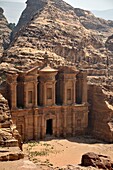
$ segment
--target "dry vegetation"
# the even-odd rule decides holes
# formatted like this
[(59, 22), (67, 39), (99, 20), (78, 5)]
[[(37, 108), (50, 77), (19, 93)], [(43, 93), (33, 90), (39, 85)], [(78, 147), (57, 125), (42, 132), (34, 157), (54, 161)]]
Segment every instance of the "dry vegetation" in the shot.
[(94, 152), (100, 154), (107, 155), (113, 158), (113, 151), (112, 153), (113, 144), (110, 144), (104, 143), (98, 140), (94, 139), (89, 136), (83, 136), (85, 137), (80, 137), (64, 139), (51, 139), (47, 138), (47, 140), (38, 142), (32, 141), (28, 143), (24, 144), (24, 152), (28, 154), (29, 159), (37, 165), (46, 166), (50, 168), (61, 167), (63, 167), (67, 165), (76, 165), (81, 163), (81, 158), (84, 153), (89, 152)]

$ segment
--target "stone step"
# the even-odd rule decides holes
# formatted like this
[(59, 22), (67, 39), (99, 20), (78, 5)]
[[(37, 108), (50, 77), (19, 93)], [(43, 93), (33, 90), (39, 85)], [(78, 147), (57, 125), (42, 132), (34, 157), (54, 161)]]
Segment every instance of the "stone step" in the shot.
[(4, 148), (0, 148), (0, 161), (12, 161), (22, 159), (24, 158), (24, 155), (22, 151), (19, 151), (21, 150), (17, 147), (12, 147), (8, 148), (6, 147), (2, 147)]
[(8, 147), (18, 147), (18, 141), (15, 139), (9, 139), (11, 140), (6, 140), (5, 142), (5, 146)]
[(5, 123), (0, 123), (0, 127), (3, 128), (10, 128), (10, 122), (3, 122)]

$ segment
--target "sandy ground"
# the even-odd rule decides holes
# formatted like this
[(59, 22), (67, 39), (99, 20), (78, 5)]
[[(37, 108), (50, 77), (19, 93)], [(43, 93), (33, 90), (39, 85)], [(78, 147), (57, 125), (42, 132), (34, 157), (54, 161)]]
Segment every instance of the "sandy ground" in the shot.
[[(24, 151), (25, 155), (26, 155), (24, 160), (21, 160), (13, 162), (1, 162), (0, 165), (0, 170), (22, 170), (27, 169), (24, 167), (29, 167), (27, 170), (41, 169), (40, 167), (43, 166), (56, 167), (60, 167), (71, 164), (75, 165), (81, 163), (81, 158), (84, 153), (90, 152), (94, 152), (96, 153), (110, 156), (113, 161), (113, 144), (107, 144), (100, 141), (98, 141), (87, 136), (88, 137), (82, 137), (63, 139), (56, 139), (48, 137), (47, 137), (45, 141), (40, 141), (38, 142), (32, 141), (26, 144), (24, 144)], [(28, 158), (32, 161), (37, 165), (38, 165), (38, 168), (35, 167), (32, 163), (27, 160)], [(50, 169), (48, 168), (47, 168), (48, 170)]]

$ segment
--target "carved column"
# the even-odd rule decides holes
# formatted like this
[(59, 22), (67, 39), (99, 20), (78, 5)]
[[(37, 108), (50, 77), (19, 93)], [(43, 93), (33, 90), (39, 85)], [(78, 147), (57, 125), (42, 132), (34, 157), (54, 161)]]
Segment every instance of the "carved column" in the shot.
[(74, 105), (76, 102), (76, 78), (73, 82), (73, 86), (72, 97), (73, 97), (72, 100), (74, 101), (72, 101)]
[(67, 103), (67, 96), (66, 85), (66, 81), (64, 81), (63, 84), (63, 105), (66, 105)]
[(37, 137), (38, 135), (38, 139), (42, 138), (41, 137), (40, 134), (41, 136), (41, 118), (38, 114), (37, 120), (38, 118), (37, 122), (38, 122), (37, 128), (38, 132)]
[(55, 87), (56, 82), (57, 81), (53, 82), (53, 89), (52, 87), (53, 91), (52, 97), (53, 101), (53, 105), (57, 104), (56, 103), (56, 96), (55, 92), (56, 94)]
[(38, 90), (38, 82), (37, 77), (40, 75), (38, 74), (35, 75), (34, 89), (34, 94), (35, 92), (34, 97), (34, 106), (37, 107), (38, 103), (38, 92), (37, 94)]
[(12, 109), (16, 109), (17, 105), (17, 78), (18, 74), (14, 73), (8, 73), (7, 76), (7, 82), (9, 86), (9, 95), (11, 103), (10, 102), (11, 108)]
[(43, 86), (44, 86), (43, 97), (43, 105), (46, 106), (46, 99), (47, 101), (46, 97), (47, 99), (46, 90), (46, 83), (44, 83)]
[(24, 107), (27, 108), (28, 101), (27, 96), (27, 82), (24, 82)]
[(73, 116), (72, 125), (73, 129), (72, 130), (73, 136), (75, 136), (75, 112), (73, 108)]
[(83, 73), (82, 84), (82, 103), (87, 103), (87, 77), (86, 73)]
[(38, 119), (37, 110), (35, 110), (34, 113), (34, 139), (37, 140), (38, 138)]
[(41, 134), (42, 140), (45, 136), (45, 125), (44, 112), (42, 115), (42, 122), (41, 126), (42, 132)]
[(15, 82), (10, 84), (11, 90), (11, 109), (16, 109), (17, 105), (17, 89), (16, 91), (17, 83)]
[(57, 137), (59, 137), (59, 130), (60, 126), (59, 121), (59, 113), (56, 113), (57, 125)]
[(63, 133), (64, 137), (66, 137), (66, 133), (67, 129), (66, 130), (67, 122), (67, 111), (65, 107), (64, 110), (63, 114), (64, 118), (64, 122)]
[(37, 107), (38, 103), (37, 88), (38, 82), (35, 82), (34, 85), (34, 90), (35, 88), (34, 93), (35, 93), (34, 96), (34, 106)]
[(25, 118), (25, 125), (24, 138), (26, 142), (28, 139), (28, 116), (27, 118), (28, 115), (26, 113), (24, 120)]

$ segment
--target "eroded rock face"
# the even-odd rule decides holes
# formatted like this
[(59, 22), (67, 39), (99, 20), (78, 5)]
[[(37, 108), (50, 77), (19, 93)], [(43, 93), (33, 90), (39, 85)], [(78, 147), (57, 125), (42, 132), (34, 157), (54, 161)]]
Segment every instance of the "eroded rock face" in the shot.
[(5, 49), (7, 48), (10, 41), (10, 37), (9, 39), (11, 31), (8, 27), (8, 22), (4, 15), (3, 14), (4, 10), (0, 7), (0, 57), (1, 57), (4, 50)]
[(105, 46), (106, 44), (106, 48), (107, 48), (111, 51), (113, 52), (113, 35), (109, 36), (107, 40)]
[(101, 169), (112, 170), (113, 168), (113, 163), (110, 158), (110, 157), (102, 155), (99, 155), (92, 152), (88, 152), (90, 153), (87, 153), (82, 156), (81, 165), (86, 167), (90, 166), (95, 167), (99, 169)]
[(11, 115), (10, 110), (8, 105), (8, 101), (0, 94), (0, 145), (3, 146), (10, 146), (8, 147), (12, 146), (10, 147), (15, 146), (19, 146), (21, 148), (20, 144), (21, 138), (17, 130), (16, 131), (16, 127), (13, 123), (11, 119)]
[[(33, 67), (43, 63), (45, 51), (47, 50), (50, 62), (54, 66), (61, 65), (73, 63), (79, 68), (86, 69), (89, 76), (88, 82), (96, 84), (95, 88), (91, 86), (89, 88), (89, 103), (91, 103), (89, 118), (90, 122), (92, 122), (91, 130), (94, 135), (102, 139), (106, 139), (109, 141), (113, 141), (112, 128), (112, 117), (113, 113), (112, 104), (113, 106), (112, 98), (108, 100), (109, 96), (104, 94), (110, 90), (102, 90), (97, 84), (108, 84), (113, 85), (113, 60), (112, 43), (113, 25), (113, 21), (108, 21), (101, 19), (95, 17), (91, 12), (84, 10), (74, 8), (63, 1), (59, 0), (28, 0), (26, 9), (23, 12), (17, 26), (14, 30), (13, 34), (14, 38), (8, 50), (4, 52), (1, 61), (0, 68), (7, 69), (15, 67), (17, 69), (23, 69), (25, 72), (25, 68)], [(107, 100), (103, 100), (107, 97)], [(104, 136), (107, 135), (107, 138)], [(104, 130), (106, 127), (106, 131)]]
[(109, 142), (113, 142), (113, 92), (107, 87), (108, 86), (104, 87), (97, 85), (96, 85), (92, 84), (94, 85), (89, 85), (88, 92), (89, 111), (89, 129), (91, 133), (91, 134), (100, 139)]
[(0, 161), (13, 161), (18, 160), (24, 158), (24, 154), (20, 151), (18, 147), (12, 147), (8, 148), (1, 148), (0, 151)]
[[(13, 31), (14, 39), (9, 49), (2, 57), (2, 61), (12, 64), (15, 66), (26, 65), (28, 66), (37, 62), (43, 62), (43, 51), (47, 51), (51, 54), (49, 54), (53, 60), (50, 61), (57, 64), (58, 57), (61, 59), (65, 59), (65, 64), (69, 61), (76, 64), (78, 67), (89, 70), (90, 75), (91, 69), (95, 69), (101, 74), (101, 70), (105, 69), (106, 71), (107, 56), (109, 56), (110, 65), (113, 64), (113, 55), (111, 51), (105, 46), (105, 42), (110, 35), (113, 34), (113, 25), (112, 21), (108, 21), (101, 19), (95, 17), (91, 12), (83, 10), (76, 8), (74, 8), (63, 1), (53, 0), (54, 1), (48, 0), (28, 0), (26, 9), (23, 12), (20, 18), (19, 22), (17, 26)], [(60, 62), (60, 64), (64, 64), (64, 62)]]

